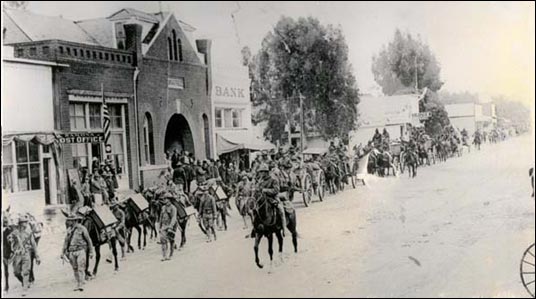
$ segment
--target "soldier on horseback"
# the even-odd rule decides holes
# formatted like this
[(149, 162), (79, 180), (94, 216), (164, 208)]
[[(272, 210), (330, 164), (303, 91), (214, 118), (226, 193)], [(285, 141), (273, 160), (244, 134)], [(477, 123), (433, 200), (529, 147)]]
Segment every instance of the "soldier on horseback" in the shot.
[[(274, 176), (270, 174), (268, 165), (262, 164), (258, 170), (258, 180), (256, 190), (264, 196), (266, 196), (270, 203), (277, 208), (279, 216), (282, 221), (282, 230), (284, 236), (284, 229), (286, 226), (286, 220), (284, 208), (282, 201), (284, 199), (288, 196), (286, 193), (289, 189), (290, 180), (281, 182), (286, 186), (281, 190), (279, 179)], [(288, 163), (284, 165), (288, 167)]]

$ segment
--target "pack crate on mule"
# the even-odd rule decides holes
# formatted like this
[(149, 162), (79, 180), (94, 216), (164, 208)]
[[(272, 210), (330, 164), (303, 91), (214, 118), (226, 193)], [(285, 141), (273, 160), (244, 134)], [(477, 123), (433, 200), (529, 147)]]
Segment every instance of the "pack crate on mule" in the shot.
[(97, 227), (99, 231), (100, 231), (108, 227), (112, 226), (118, 221), (117, 219), (111, 211), (108, 206), (104, 205), (105, 206), (95, 206), (88, 215), (93, 220)]
[(145, 197), (143, 195), (139, 194), (133, 194), (126, 200), (126, 204), (137, 214), (139, 214), (149, 208), (149, 203)]

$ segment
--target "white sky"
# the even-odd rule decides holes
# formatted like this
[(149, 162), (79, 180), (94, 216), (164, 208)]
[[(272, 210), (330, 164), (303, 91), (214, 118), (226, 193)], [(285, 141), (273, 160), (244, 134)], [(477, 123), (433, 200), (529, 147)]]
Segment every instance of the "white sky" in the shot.
[[(240, 8), (235, 14), (237, 32), (234, 28), (231, 13), (238, 9), (237, 2), (183, 2), (161, 1), (162, 10), (171, 10), (181, 19), (197, 28), (196, 36), (214, 39), (214, 55), (216, 60), (227, 63), (239, 60), (239, 48), (248, 44), (253, 51), (259, 50), (261, 40), (283, 14), (294, 17), (311, 15), (320, 19), (322, 23), (341, 24), (349, 47), (349, 55), (360, 89), (364, 91), (370, 91), (375, 85), (371, 71), (371, 60), (373, 55), (392, 39), (396, 28), (419, 35), (431, 48), (440, 62), (442, 79), (446, 82), (442, 90), (478, 92), (481, 96), (503, 94), (534, 107), (535, 62), (534, 3), (490, 2), (457, 3), (431, 2), (427, 3), (397, 2), (368, 3), (324, 2), (239, 2)], [(149, 12), (159, 11), (159, 2), (58, 2), (30, 2), (27, 10), (44, 15), (58, 15), (75, 20), (104, 17), (124, 7), (130, 7)], [(238, 45), (237, 33), (240, 40)]]

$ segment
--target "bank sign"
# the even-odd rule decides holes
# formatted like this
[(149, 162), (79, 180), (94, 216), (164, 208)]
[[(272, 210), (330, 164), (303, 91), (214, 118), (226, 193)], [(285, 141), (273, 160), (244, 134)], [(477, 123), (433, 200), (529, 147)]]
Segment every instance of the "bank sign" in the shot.
[(245, 98), (245, 92), (244, 88), (233, 87), (219, 86), (215, 85), (215, 95), (219, 97), (234, 98)]
[(93, 133), (87, 132), (76, 132), (72, 133), (61, 133), (56, 135), (58, 142), (64, 144), (87, 143), (100, 143), (104, 142), (104, 133), (100, 132)]

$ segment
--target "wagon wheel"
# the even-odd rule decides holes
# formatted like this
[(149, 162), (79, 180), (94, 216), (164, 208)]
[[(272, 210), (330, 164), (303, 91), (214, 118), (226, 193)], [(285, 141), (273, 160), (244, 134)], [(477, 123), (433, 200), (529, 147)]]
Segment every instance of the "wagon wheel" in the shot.
[(325, 175), (323, 171), (320, 171), (319, 176), (317, 187), (317, 191), (318, 195), (320, 201), (323, 201), (325, 195), (326, 183)]
[(528, 293), (534, 298), (535, 296), (535, 244), (532, 244), (525, 252), (521, 261), (520, 270), (521, 279), (524, 286)]
[(310, 174), (306, 174), (302, 180), (302, 194), (305, 206), (309, 207), (312, 202), (313, 188)]

